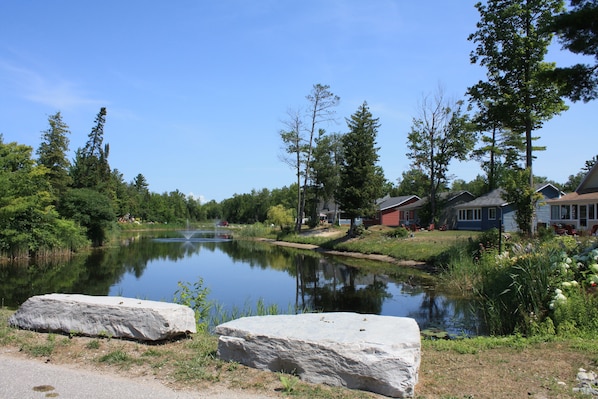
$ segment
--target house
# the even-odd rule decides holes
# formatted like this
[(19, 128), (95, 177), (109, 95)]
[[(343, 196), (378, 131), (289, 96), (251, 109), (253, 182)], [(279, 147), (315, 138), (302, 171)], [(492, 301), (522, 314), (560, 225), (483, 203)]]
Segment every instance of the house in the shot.
[(375, 218), (364, 220), (364, 223), (369, 226), (378, 224), (391, 227), (397, 227), (401, 225), (415, 224), (415, 212), (411, 211), (405, 211), (398, 209), (401, 207), (412, 203), (421, 199), (415, 195), (392, 197), (387, 195), (377, 201), (378, 211)]
[(581, 233), (586, 232), (590, 234), (596, 234), (598, 223), (598, 162), (588, 173), (574, 192), (566, 194), (564, 196), (547, 201), (550, 207), (550, 224), (559, 228), (572, 228)]
[[(516, 221), (516, 212), (513, 206), (502, 198), (503, 189), (498, 188), (469, 202), (454, 206), (457, 212), (457, 229), (462, 230), (479, 230), (483, 231), (502, 226), (502, 230), (506, 232), (515, 232), (519, 230)], [(550, 207), (547, 203), (548, 200), (561, 197), (562, 192), (552, 184), (536, 185), (536, 192), (542, 194), (542, 199), (537, 203), (535, 213), (535, 226), (547, 226), (550, 222)]]
[[(455, 229), (457, 225), (457, 211), (455, 208), (456, 205), (472, 201), (475, 197), (467, 191), (450, 192), (443, 192), (438, 195), (438, 201), (437, 206), (441, 208), (438, 225), (448, 229)], [(415, 224), (422, 225), (423, 216), (422, 213), (429, 201), (429, 197), (424, 197), (414, 202), (404, 206), (401, 206), (399, 210), (406, 212), (414, 212), (413, 220)]]

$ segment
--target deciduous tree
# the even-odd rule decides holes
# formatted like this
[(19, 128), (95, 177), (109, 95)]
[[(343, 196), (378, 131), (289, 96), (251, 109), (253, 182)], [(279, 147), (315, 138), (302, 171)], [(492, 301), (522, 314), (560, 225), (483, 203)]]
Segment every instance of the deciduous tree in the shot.
[[(436, 219), (438, 211), (436, 204), (438, 191), (448, 183), (448, 166), (452, 160), (465, 160), (472, 149), (474, 144), (475, 134), (469, 124), (467, 115), (461, 113), (462, 102), (450, 102), (445, 99), (443, 91), (439, 89), (434, 98), (425, 97), (421, 106), (421, 115), (413, 119), (412, 129), (408, 136), (408, 151), (407, 155), (412, 161), (414, 167), (420, 168), (429, 183), (429, 188), (428, 192), (431, 218)], [(437, 220), (430, 220), (432, 224)]]
[[(335, 107), (340, 103), (340, 98), (332, 93), (329, 85), (315, 84), (306, 98), (309, 104), (304, 116), (300, 111), (289, 112), (289, 119), (284, 122), (287, 128), (280, 132), (286, 155), (283, 160), (296, 170), (298, 188), (296, 232), (301, 230), (302, 220), (305, 214), (305, 208), (307, 193), (311, 177), (311, 166), (313, 154), (317, 139), (325, 134), (325, 130), (319, 127), (324, 123), (331, 122), (335, 117)], [(300, 182), (303, 176), (303, 183)]]

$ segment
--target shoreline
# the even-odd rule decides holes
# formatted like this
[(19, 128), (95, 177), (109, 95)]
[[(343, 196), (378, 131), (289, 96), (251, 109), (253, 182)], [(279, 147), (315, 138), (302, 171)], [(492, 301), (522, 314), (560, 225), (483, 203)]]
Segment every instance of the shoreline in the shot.
[(415, 269), (427, 271), (432, 271), (433, 267), (429, 264), (421, 261), (405, 260), (400, 260), (387, 255), (375, 254), (366, 254), (358, 252), (353, 252), (333, 250), (326, 249), (314, 244), (293, 243), (289, 242), (263, 238), (257, 239), (262, 242), (266, 242), (275, 245), (300, 249), (310, 250), (328, 255), (337, 256), (343, 256), (361, 259), (365, 259), (379, 261), (393, 264), (398, 266), (415, 268)]

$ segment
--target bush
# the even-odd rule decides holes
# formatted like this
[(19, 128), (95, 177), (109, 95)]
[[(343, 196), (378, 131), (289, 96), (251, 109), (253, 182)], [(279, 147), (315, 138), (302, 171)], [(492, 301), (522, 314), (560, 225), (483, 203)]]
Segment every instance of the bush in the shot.
[(387, 236), (393, 238), (404, 238), (408, 237), (409, 233), (409, 232), (406, 228), (402, 227), (399, 227), (395, 229), (384, 234)]

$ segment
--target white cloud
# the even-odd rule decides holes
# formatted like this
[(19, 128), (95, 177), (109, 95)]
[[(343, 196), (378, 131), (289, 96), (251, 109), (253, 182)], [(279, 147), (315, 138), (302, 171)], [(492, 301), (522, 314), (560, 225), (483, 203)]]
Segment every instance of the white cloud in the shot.
[(0, 60), (0, 70), (4, 71), (3, 78), (16, 95), (30, 101), (50, 106), (58, 110), (72, 109), (76, 107), (92, 105), (97, 106), (106, 106), (106, 101), (95, 99), (85, 93), (75, 82), (69, 81), (59, 77), (53, 78), (46, 76), (39, 72), (24, 67), (20, 67)]

